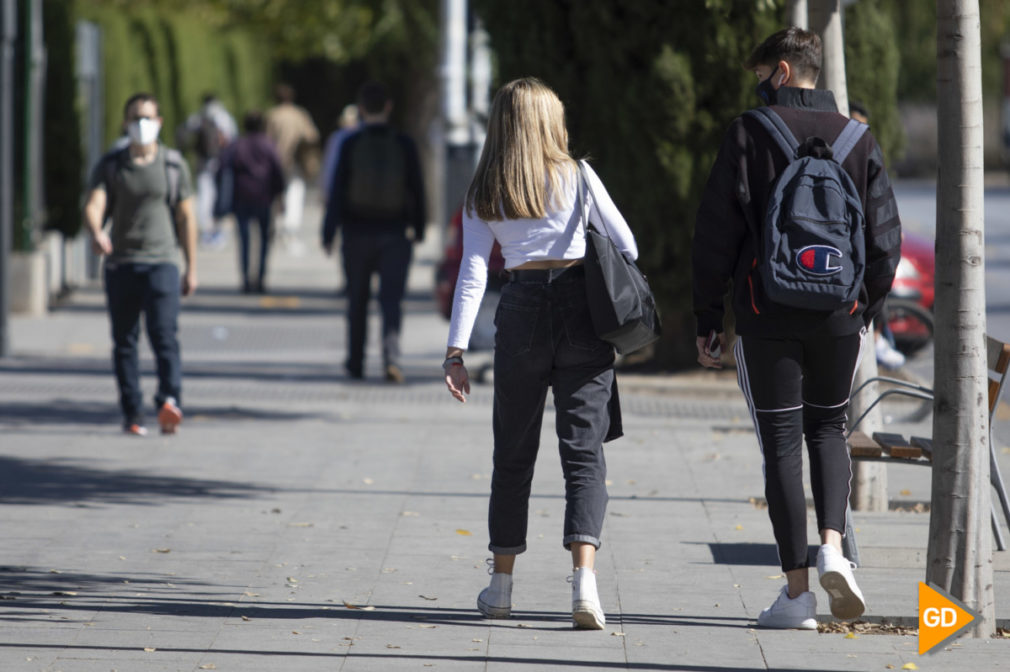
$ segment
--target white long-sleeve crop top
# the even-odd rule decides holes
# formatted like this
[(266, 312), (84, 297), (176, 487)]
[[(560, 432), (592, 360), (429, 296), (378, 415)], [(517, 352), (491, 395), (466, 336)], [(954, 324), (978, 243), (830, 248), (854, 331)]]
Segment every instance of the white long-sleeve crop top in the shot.
[(454, 296), (448, 343), (448, 347), (466, 349), (486, 286), (489, 257), (496, 239), (500, 245), (507, 269), (513, 269), (529, 261), (582, 259), (585, 255), (585, 216), (595, 208), (594, 223), (604, 228), (621, 252), (636, 260), (638, 255), (637, 246), (631, 231), (597, 175), (588, 164), (583, 163), (590, 189), (584, 188), (584, 213), (577, 212), (577, 179), (566, 179), (562, 186), (564, 193), (559, 202), (567, 204), (560, 209), (548, 212), (544, 218), (506, 220), (486, 222), (463, 209), (463, 253)]

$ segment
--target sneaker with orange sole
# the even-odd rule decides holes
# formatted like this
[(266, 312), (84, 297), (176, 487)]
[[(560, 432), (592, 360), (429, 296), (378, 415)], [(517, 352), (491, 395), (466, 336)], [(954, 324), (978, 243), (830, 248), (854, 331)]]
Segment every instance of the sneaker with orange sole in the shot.
[(178, 425), (182, 423), (183, 414), (177, 405), (174, 398), (168, 397), (162, 404), (158, 413), (158, 420), (162, 434), (172, 434), (176, 433)]
[(136, 436), (143, 437), (147, 435), (147, 428), (140, 424), (134, 423), (128, 425), (124, 425), (123, 429), (124, 433)]

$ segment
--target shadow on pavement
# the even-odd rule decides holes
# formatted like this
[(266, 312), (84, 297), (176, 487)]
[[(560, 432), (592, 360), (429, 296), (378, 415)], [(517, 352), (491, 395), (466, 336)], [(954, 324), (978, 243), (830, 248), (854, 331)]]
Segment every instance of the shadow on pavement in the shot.
[(0, 504), (26, 505), (64, 503), (80, 506), (85, 503), (125, 503), (155, 505), (160, 503), (158, 499), (171, 500), (194, 498), (212, 498), (219, 499), (250, 498), (260, 493), (275, 492), (273, 488), (254, 484), (156, 475), (127, 470), (113, 471), (89, 468), (64, 459), (31, 460), (0, 456)]
[[(51, 401), (37, 402), (3, 402), (0, 406), (0, 425), (10, 428), (25, 427), (41, 427), (57, 425), (83, 425), (108, 426), (110, 431), (118, 429), (121, 422), (120, 414), (114, 403), (84, 402), (65, 399), (56, 399)], [(190, 419), (211, 420), (252, 420), (275, 421), (296, 420), (319, 417), (318, 414), (247, 408), (236, 406), (211, 406), (190, 404), (185, 407), (186, 417)], [(156, 426), (151, 426), (149, 431), (156, 432)], [(153, 410), (151, 410), (149, 420), (153, 420)]]
[[(274, 317), (279, 315), (300, 316), (327, 315), (344, 317), (347, 309), (347, 297), (334, 290), (302, 287), (286, 287), (270, 290), (265, 295), (245, 295), (236, 289), (201, 286), (194, 295), (183, 300), (181, 313), (233, 315), (238, 314), (250, 316)], [(76, 299), (58, 306), (52, 311), (52, 315), (108, 312), (100, 290), (90, 288), (75, 291)], [(402, 301), (404, 314), (429, 313), (436, 310), (432, 291), (407, 291)], [(377, 294), (373, 292), (372, 303), (377, 307)]]

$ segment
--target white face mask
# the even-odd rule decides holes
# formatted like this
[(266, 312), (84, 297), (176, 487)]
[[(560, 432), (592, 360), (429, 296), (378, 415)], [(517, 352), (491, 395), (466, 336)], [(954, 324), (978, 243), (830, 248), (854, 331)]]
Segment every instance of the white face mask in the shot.
[(144, 146), (149, 145), (156, 142), (162, 125), (159, 121), (151, 119), (139, 119), (128, 124), (127, 129), (128, 134), (133, 144)]

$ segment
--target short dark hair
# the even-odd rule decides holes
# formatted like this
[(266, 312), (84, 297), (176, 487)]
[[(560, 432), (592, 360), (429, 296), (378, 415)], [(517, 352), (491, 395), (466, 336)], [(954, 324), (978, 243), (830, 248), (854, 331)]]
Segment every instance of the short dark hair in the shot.
[(263, 131), (265, 125), (264, 118), (261, 112), (257, 110), (251, 110), (244, 115), (243, 126), (244, 130), (248, 133), (259, 133)]
[(126, 119), (128, 117), (130, 109), (135, 103), (141, 103), (152, 102), (155, 106), (160, 116), (160, 107), (157, 99), (153, 94), (145, 92), (139, 92), (130, 96), (126, 102), (123, 109), (123, 118)]
[(853, 114), (861, 114), (864, 118), (869, 119), (870, 115), (869, 111), (864, 104), (859, 101), (849, 101), (849, 110), (850, 116)]
[(752, 70), (761, 65), (776, 66), (778, 62), (784, 60), (794, 69), (799, 78), (816, 82), (822, 65), (822, 49), (820, 37), (816, 33), (793, 26), (779, 31), (770, 36), (757, 46), (744, 64), (745, 69)]
[(282, 103), (293, 103), (296, 97), (294, 88), (286, 83), (278, 83), (274, 89), (274, 95), (277, 102)]
[(376, 81), (369, 81), (362, 85), (359, 90), (358, 97), (359, 106), (368, 114), (378, 114), (383, 112), (390, 99), (389, 91), (385, 85)]
[(217, 95), (211, 91), (206, 91), (202, 96), (202, 104), (206, 105), (211, 103), (217, 101)]

